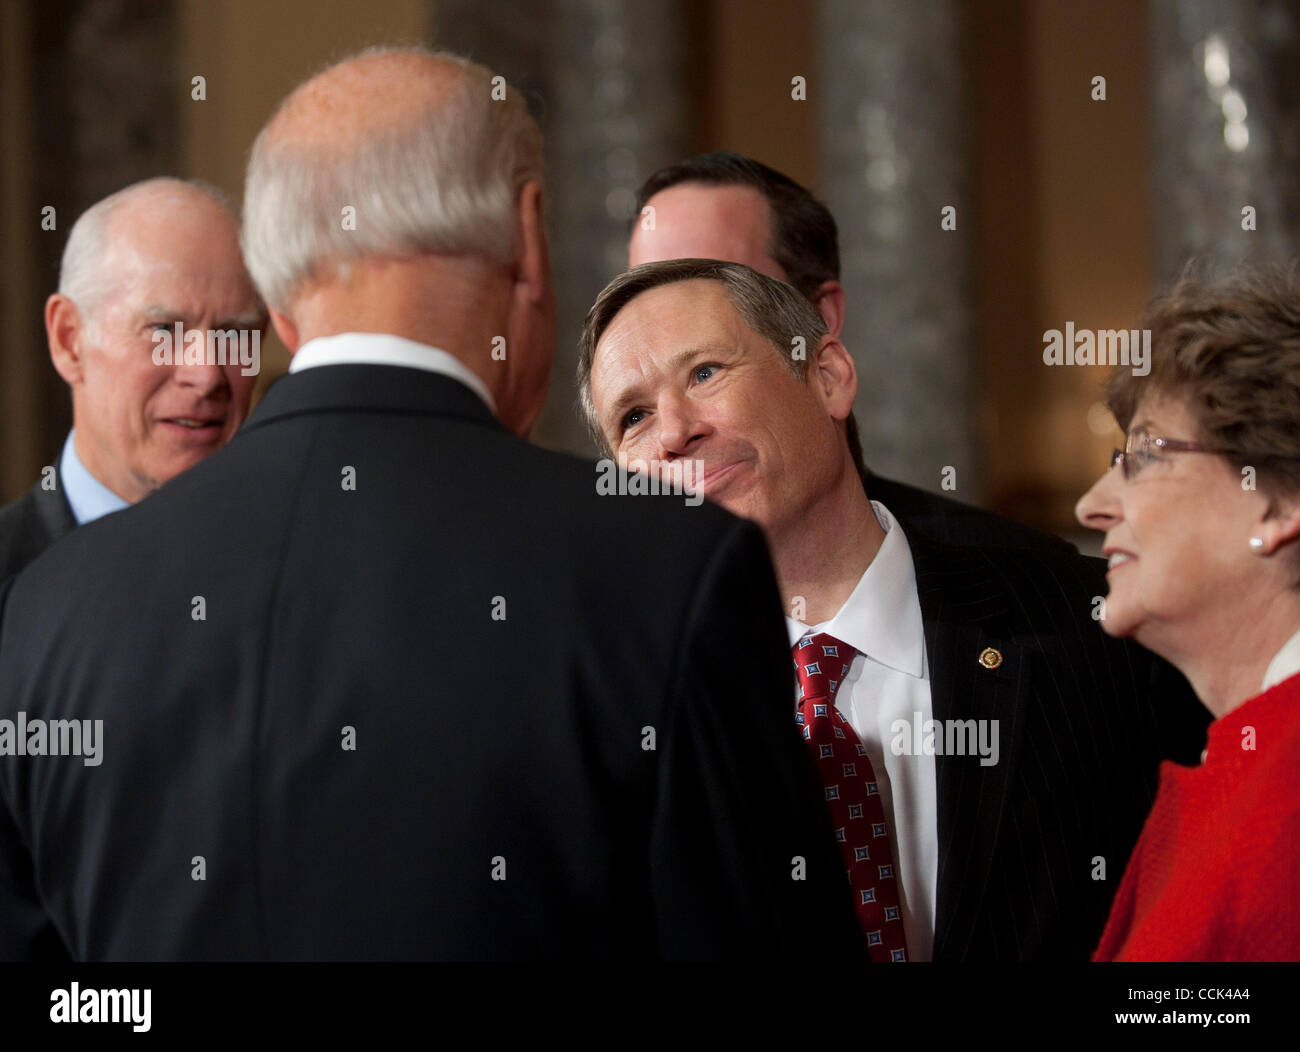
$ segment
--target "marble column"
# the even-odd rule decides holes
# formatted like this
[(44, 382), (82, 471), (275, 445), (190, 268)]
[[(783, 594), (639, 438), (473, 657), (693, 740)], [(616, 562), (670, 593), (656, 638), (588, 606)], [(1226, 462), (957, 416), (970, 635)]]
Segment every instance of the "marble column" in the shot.
[(551, 247), (557, 301), (558, 339), (554, 376), (548, 402), (532, 438), (544, 446), (580, 453), (593, 451), (578, 415), (575, 381), (576, 346), (586, 312), (602, 287), (626, 266), (626, 245), (636, 188), (650, 172), (686, 153), (685, 50), (680, 3), (647, 4), (638, 0), (547, 0), (505, 8), (472, 0), (441, 0), (434, 6), (435, 44), (459, 51), (496, 70), (526, 94), (545, 135)]
[[(981, 496), (973, 398), (976, 347), (973, 341), (968, 265), (973, 218), (967, 206), (968, 178), (964, 68), (960, 53), (961, 11), (955, 0), (821, 0), (818, 31), (819, 76), (808, 92), (819, 119), (819, 188), (838, 221), (846, 310), (845, 341), (858, 363), (860, 386), (856, 410), (868, 465), (876, 471), (939, 491), (947, 468), (954, 468), (955, 498), (977, 503)], [(942, 229), (943, 210), (951, 205), (955, 229)]]
[(1291, 0), (1150, 0), (1150, 28), (1152, 139), (1152, 227), (1156, 284), (1165, 284), (1176, 277), (1189, 257), (1198, 257), (1216, 271), (1240, 261), (1284, 261), (1300, 253), (1300, 11)]

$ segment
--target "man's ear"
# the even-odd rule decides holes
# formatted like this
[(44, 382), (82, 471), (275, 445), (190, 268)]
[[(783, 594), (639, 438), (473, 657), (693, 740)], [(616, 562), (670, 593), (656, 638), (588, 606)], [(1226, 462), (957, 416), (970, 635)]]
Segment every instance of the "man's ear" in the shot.
[(530, 180), (520, 189), (517, 216), (517, 243), (521, 246), (516, 268), (516, 283), (521, 286), (528, 301), (535, 304), (542, 304), (549, 294), (550, 280), (549, 251), (544, 223), (542, 187), (538, 181)]
[(66, 295), (55, 293), (48, 297), (45, 305), (44, 318), (50, 356), (55, 369), (69, 386), (73, 386), (81, 381), (84, 372), (83, 347), (87, 326), (76, 304)]
[(845, 297), (843, 288), (838, 281), (828, 281), (822, 283), (810, 296), (811, 302), (816, 306), (826, 325), (829, 334), (837, 338), (841, 335), (845, 318)]
[(548, 245), (544, 222), (542, 186), (537, 180), (530, 180), (519, 189), (516, 210), (516, 256), (510, 267), (501, 269), (510, 283), (505, 338), (510, 351), (500, 382), (495, 387), (498, 419), (517, 436), (527, 437), (544, 406), (555, 354), (555, 297), (552, 289)]
[(269, 315), (273, 328), (291, 355), (296, 352), (301, 342), (297, 327), (287, 316), (274, 309), (269, 309)]
[(831, 416), (837, 420), (846, 419), (852, 411), (858, 384), (855, 362), (845, 346), (835, 336), (828, 333), (821, 339), (809, 365), (809, 382), (816, 384)]

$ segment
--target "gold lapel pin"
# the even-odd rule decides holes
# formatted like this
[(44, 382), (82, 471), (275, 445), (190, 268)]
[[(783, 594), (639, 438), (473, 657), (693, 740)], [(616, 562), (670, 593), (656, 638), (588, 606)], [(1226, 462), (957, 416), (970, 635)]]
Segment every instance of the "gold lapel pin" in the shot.
[(1003, 656), (997, 649), (990, 647), (986, 647), (979, 655), (978, 660), (980, 665), (988, 669), (995, 669), (1001, 665), (1003, 661)]

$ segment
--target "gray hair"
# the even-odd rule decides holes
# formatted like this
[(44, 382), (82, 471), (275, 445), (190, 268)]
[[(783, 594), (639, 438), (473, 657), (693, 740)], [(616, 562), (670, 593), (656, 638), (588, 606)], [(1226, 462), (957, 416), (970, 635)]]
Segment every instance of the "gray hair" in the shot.
[(61, 259), (57, 291), (75, 303), (86, 326), (94, 331), (94, 309), (112, 286), (112, 275), (106, 272), (110, 220), (121, 208), (142, 197), (165, 190), (197, 192), (205, 196), (231, 216), (232, 224), (238, 226), (238, 211), (228, 196), (211, 184), (197, 180), (184, 180), (172, 177), (156, 177), (134, 183), (100, 200), (80, 215), (71, 228)]
[[(278, 142), (270, 132), (274, 119), (257, 135), (248, 164), (242, 242), (252, 278), (269, 305), (283, 309), (299, 285), (326, 265), (374, 257), (409, 257), (424, 253), (467, 254), (505, 264), (516, 258), (516, 196), (523, 183), (542, 178), (542, 136), (519, 93), (512, 88), (496, 99), (493, 90), (503, 86), (487, 68), (451, 53), (418, 47), (378, 47), (334, 65), (376, 55), (424, 55), (457, 65), (462, 72), (455, 87), (407, 127), (386, 128), (364, 136), (354, 148), (325, 156), (305, 146)], [(355, 208), (355, 229), (344, 229), (342, 220), (346, 206)]]
[[(601, 429), (591, 393), (591, 374), (596, 346), (614, 317), (635, 297), (651, 289), (678, 282), (701, 279), (719, 282), (726, 298), (746, 325), (772, 345), (798, 379), (806, 380), (809, 359), (828, 330), (819, 310), (792, 286), (737, 263), (691, 258), (646, 263), (622, 273), (604, 288), (589, 311), (580, 341), (577, 377), (582, 412), (593, 439), (607, 457), (613, 454)], [(796, 337), (803, 337), (804, 357), (795, 357)]]

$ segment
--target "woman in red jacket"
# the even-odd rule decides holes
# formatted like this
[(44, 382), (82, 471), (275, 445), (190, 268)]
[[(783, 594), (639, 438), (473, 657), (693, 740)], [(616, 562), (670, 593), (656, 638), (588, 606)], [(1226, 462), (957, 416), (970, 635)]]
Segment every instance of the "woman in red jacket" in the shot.
[(1214, 718), (1200, 767), (1163, 764), (1157, 798), (1125, 873), (1094, 960), (1300, 960), (1300, 270), (1257, 270), (1217, 284), (1186, 278), (1151, 305), (1144, 325), (1151, 330), (1149, 375), (1121, 368), (1108, 391), (1108, 403), (1127, 438), (1108, 471), (1080, 501), (1076, 512), (1082, 524), (1105, 532), (1109, 588), (1102, 625), (1109, 635), (1132, 637), (1179, 667)]

